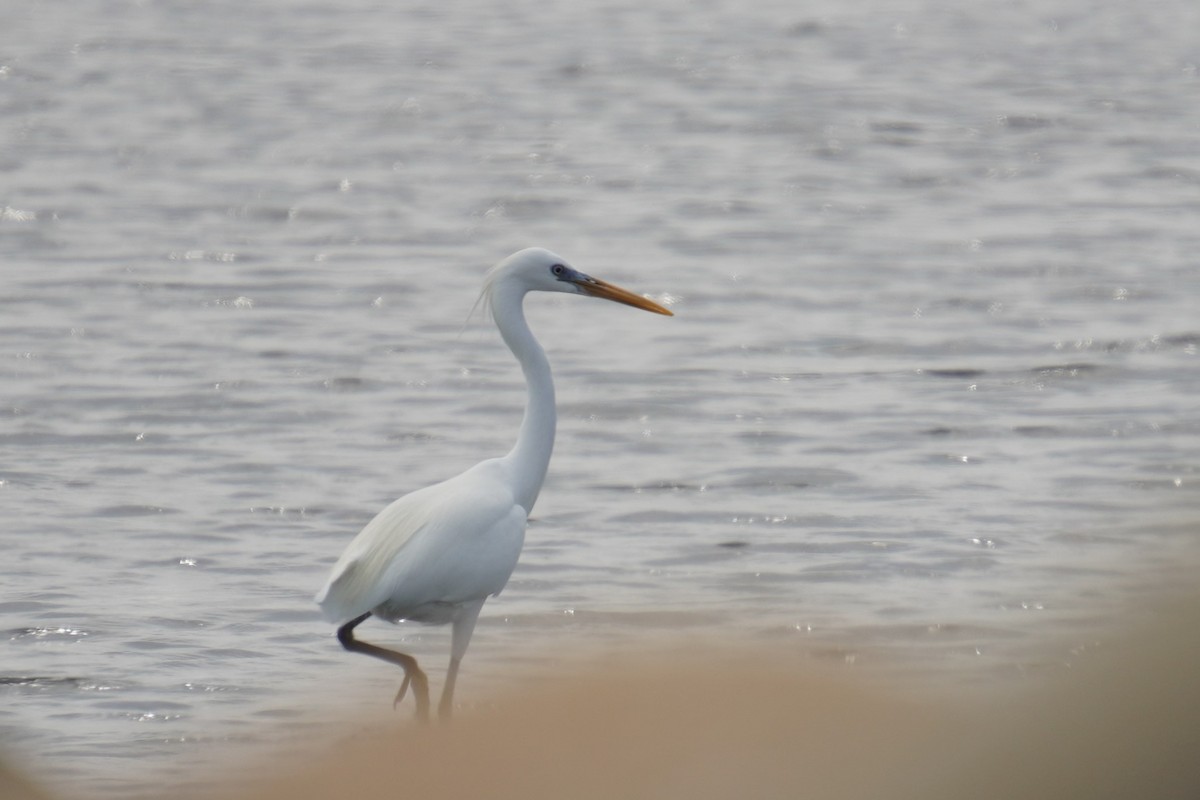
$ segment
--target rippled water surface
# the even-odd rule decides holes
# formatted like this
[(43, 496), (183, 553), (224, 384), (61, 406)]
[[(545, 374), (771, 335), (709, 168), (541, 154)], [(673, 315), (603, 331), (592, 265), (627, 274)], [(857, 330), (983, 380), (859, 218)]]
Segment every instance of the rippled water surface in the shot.
[[(467, 708), (583, 646), (610, 653), (677, 636), (777, 645), (852, 668), (883, 663), (918, 680), (983, 685), (1068, 662), (1111, 612), (1161, 583), (1196, 537), (1200, 388), (1200, 90), (1194, 2), (836, 3), (499, 4), (94, 2), (9, 4), (0, 41), (0, 546), (0, 734), (8, 754), (49, 785), (80, 796), (138, 797), (197, 780), (203, 764), (286, 723), (291, 737), (315, 737), (326, 714), (389, 714), (395, 671), (339, 649), (310, 599), (347, 540), (388, 500), (509, 448), (523, 404), (521, 376), (487, 321), (467, 320), (485, 268), (519, 246), (547, 245), (583, 269), (671, 304), (672, 320), (569, 296), (532, 296), (528, 313), (557, 370), (559, 442), (522, 561), (505, 593), (486, 607), (459, 686)], [(370, 638), (411, 649), (440, 681), (448, 642), (445, 630), (369, 625)]]

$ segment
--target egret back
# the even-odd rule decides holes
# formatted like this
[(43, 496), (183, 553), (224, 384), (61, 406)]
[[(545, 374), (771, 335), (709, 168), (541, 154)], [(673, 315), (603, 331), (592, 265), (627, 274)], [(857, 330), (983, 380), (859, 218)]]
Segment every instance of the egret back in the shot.
[(329, 581), (315, 597), (327, 620), (342, 623), (369, 611), (387, 620), (408, 619), (430, 622), (452, 622), (458, 606), (500, 592), (515, 566), (523, 543), (526, 511), (515, 502), (506, 469), (500, 460), (488, 460), (454, 478), (406, 495), (386, 507), (354, 538), (333, 569)]

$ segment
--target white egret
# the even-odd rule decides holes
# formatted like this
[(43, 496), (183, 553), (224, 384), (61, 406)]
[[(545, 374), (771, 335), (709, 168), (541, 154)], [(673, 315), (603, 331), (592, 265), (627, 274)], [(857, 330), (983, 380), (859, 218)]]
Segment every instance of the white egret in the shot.
[(379, 658), (401, 667), (405, 674), (395, 701), (399, 704), (411, 684), (415, 695), (418, 719), (428, 720), (429, 698), (427, 678), (412, 656), (354, 639), (353, 629), (372, 615), (392, 623), (403, 620), (452, 625), (451, 654), (438, 715), (449, 717), (458, 670), (484, 602), (505, 587), (522, 549), (527, 519), (545, 479), (555, 435), (556, 413), (553, 381), (547, 356), (530, 331), (524, 315), (523, 299), (530, 290), (589, 295), (669, 316), (672, 312), (652, 301), (573, 269), (567, 262), (545, 249), (529, 248), (509, 256), (487, 272), (481, 297), (508, 347), (521, 365), (528, 388), (527, 404), (515, 446), (504, 456), (483, 461), (456, 477), (405, 495), (382, 510), (348, 545), (316, 599), (327, 620), (338, 624), (337, 638), (346, 649)]

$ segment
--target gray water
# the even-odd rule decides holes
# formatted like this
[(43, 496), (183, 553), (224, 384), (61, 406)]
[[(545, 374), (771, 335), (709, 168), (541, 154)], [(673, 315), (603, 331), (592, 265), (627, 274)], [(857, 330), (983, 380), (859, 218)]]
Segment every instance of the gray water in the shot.
[[(484, 269), (520, 246), (549, 246), (584, 270), (671, 304), (676, 318), (560, 295), (531, 297), (528, 313), (555, 366), (561, 412), (557, 449), (520, 565), (506, 591), (486, 607), (459, 685), (463, 708), (570, 661), (571, 651), (620, 652), (677, 638), (779, 647), (850, 670), (882, 666), (915, 681), (982, 688), (1071, 665), (1111, 614), (1177, 576), (1197, 532), (1200, 299), (1200, 7), (1190, 0), (1017, 2), (626, 3), (128, 2), (5, 2), (0, 30), (0, 509), (0, 749), (43, 782), (76, 796), (135, 797), (205, 781), (206, 765), (268, 738), (287, 747), (321, 740), (324, 721), (340, 714), (391, 720), (395, 669), (341, 652), (310, 598), (346, 541), (390, 499), (508, 450), (524, 401), (520, 374), (487, 321), (468, 318)], [(448, 642), (445, 630), (368, 623), (363, 635), (414, 652), (440, 682)]]

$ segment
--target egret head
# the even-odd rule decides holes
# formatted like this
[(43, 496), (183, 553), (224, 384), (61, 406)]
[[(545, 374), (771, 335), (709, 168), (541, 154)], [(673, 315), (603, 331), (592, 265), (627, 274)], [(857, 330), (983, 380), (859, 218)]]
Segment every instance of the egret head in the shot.
[(614, 285), (587, 275), (575, 269), (565, 260), (550, 251), (540, 248), (527, 248), (511, 255), (492, 268), (485, 277), (483, 298), (489, 307), (498, 293), (505, 291), (515, 291), (522, 295), (529, 291), (551, 291), (585, 295), (610, 300), (663, 315), (674, 316), (671, 311), (646, 298)]

